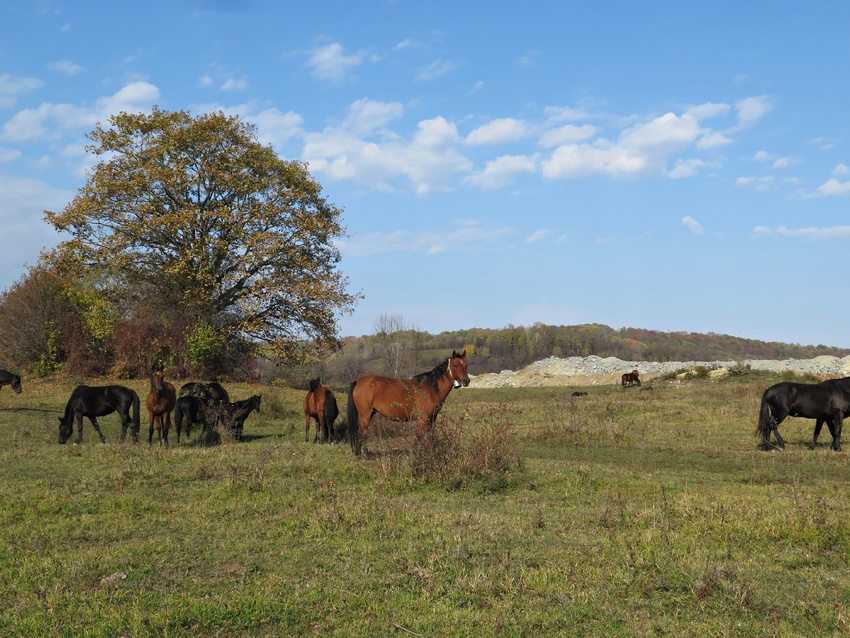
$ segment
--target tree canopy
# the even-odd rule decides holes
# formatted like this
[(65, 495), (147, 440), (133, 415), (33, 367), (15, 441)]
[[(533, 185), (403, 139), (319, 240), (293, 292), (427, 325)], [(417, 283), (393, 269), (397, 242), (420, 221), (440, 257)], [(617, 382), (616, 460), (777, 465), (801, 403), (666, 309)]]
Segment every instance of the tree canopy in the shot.
[(110, 118), (109, 126), (98, 125), (89, 135), (87, 150), (99, 160), (70, 204), (61, 212), (44, 211), (47, 222), (70, 235), (49, 257), (63, 273), (94, 286), (124, 313), (147, 313), (184, 326), (188, 337), (226, 343), (235, 339), (279, 357), (293, 359), (304, 355), (307, 342), (322, 351), (338, 346), (338, 315), (352, 311), (358, 295), (347, 292), (347, 280), (338, 269), (340, 254), (333, 241), (347, 233), (341, 222), (342, 210), (329, 203), (303, 163), (279, 158), (272, 148), (259, 143), (253, 126), (220, 112), (194, 117), (185, 111), (165, 111), (155, 107), (150, 114), (119, 114)]

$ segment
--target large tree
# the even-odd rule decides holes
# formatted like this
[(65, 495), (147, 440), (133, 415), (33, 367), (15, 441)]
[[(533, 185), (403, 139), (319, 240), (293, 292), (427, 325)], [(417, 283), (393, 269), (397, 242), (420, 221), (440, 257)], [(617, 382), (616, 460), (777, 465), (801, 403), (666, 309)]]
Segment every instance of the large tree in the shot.
[(72, 236), (51, 255), (64, 269), (96, 281), (103, 291), (126, 308), (145, 307), (186, 325), (188, 331), (208, 336), (209, 329), (223, 342), (236, 336), (282, 358), (301, 357), (306, 342), (321, 349), (337, 347), (338, 315), (352, 311), (358, 295), (346, 292), (347, 280), (336, 267), (341, 257), (332, 240), (345, 236), (340, 209), (329, 203), (303, 163), (281, 159), (270, 147), (259, 144), (254, 127), (220, 112), (194, 117), (185, 111), (173, 112), (154, 108), (150, 114), (119, 114), (110, 118), (110, 126), (97, 125), (85, 150), (100, 159), (71, 203), (60, 213), (45, 211), (47, 222)]

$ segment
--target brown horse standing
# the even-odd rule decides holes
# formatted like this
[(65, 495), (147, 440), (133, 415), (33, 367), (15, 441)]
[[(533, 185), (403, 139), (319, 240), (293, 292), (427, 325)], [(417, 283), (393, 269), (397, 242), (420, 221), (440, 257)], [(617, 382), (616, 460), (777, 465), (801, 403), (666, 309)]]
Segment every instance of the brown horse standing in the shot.
[(148, 410), (150, 423), (149, 432), (149, 446), (152, 445), (152, 439), (155, 426), (156, 427), (160, 444), (164, 443), (168, 449), (168, 433), (171, 423), (171, 412), (174, 408), (176, 403), (176, 391), (172, 384), (164, 380), (164, 374), (161, 367), (154, 364), (150, 378), (150, 384), (151, 388), (147, 396), (146, 405)]
[(309, 440), (308, 436), (312, 417), (316, 420), (316, 431), (313, 442), (331, 442), (333, 438), (333, 426), (339, 412), (335, 396), (330, 388), (322, 385), (319, 378), (309, 380), (309, 390), (304, 400), (305, 424), (305, 443)]
[(634, 369), (631, 373), (626, 373), (622, 375), (621, 381), (621, 385), (624, 386), (629, 387), (636, 383), (640, 388), (641, 383), (638, 370)]
[(352, 382), (349, 390), (347, 411), (349, 440), (354, 454), (360, 455), (372, 416), (376, 412), (391, 420), (416, 421), (416, 434), (420, 436), (432, 428), (442, 405), (452, 388), (470, 385), (467, 370), (466, 351), (460, 354), (453, 351), (451, 356), (432, 370), (408, 379), (400, 379), (374, 375), (361, 377)]

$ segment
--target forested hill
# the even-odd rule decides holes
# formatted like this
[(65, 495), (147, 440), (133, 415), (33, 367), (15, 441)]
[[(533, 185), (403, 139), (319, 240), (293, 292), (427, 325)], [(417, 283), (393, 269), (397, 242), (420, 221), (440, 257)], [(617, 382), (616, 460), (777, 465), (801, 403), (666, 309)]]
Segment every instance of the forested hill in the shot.
[(393, 366), (398, 373), (412, 372), (452, 350), (465, 348), (474, 358), (476, 373), (497, 372), (506, 369), (518, 369), (530, 363), (550, 356), (561, 357), (596, 355), (638, 361), (699, 361), (759, 359), (807, 359), (822, 355), (850, 356), (850, 350), (822, 345), (806, 345), (759, 341), (712, 333), (664, 332), (633, 328), (614, 329), (606, 325), (590, 324), (567, 326), (551, 326), (538, 323), (530, 327), (508, 327), (501, 329), (469, 329), (446, 332), (436, 335), (413, 331), (345, 338), (346, 351), (376, 364), (396, 362)]

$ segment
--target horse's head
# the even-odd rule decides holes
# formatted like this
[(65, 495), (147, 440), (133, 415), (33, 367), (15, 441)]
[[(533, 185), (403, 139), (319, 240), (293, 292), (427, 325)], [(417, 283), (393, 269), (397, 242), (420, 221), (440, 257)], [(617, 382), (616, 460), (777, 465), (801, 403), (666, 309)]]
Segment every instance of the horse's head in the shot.
[(314, 379), (310, 379), (309, 382), (309, 391), (311, 392), (315, 392), (318, 388), (320, 385), (320, 378), (316, 378)]
[(466, 359), (466, 350), (459, 354), (454, 350), (450, 359), (449, 357), (447, 372), (452, 379), (455, 387), (467, 387), (470, 381), (467, 370), (468, 365)]
[(59, 444), (65, 444), (70, 437), (73, 431), (73, 417), (70, 413), (65, 417), (58, 417), (59, 421), (59, 435), (58, 440)]
[(150, 376), (151, 390), (156, 393), (157, 397), (161, 396), (164, 389), (164, 374), (161, 368), (154, 368)]
[(253, 409), (257, 411), (257, 413), (260, 413), (261, 397), (261, 395), (253, 395), (251, 401), (252, 401), (251, 406)]
[(21, 379), (19, 375), (15, 375), (12, 380), (10, 385), (13, 390), (16, 394), (20, 394), (22, 392)]

